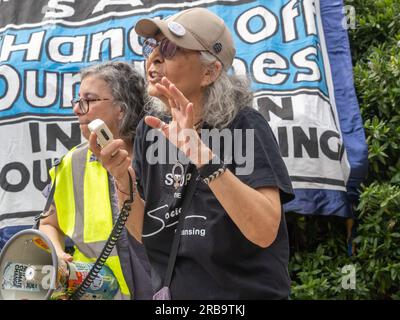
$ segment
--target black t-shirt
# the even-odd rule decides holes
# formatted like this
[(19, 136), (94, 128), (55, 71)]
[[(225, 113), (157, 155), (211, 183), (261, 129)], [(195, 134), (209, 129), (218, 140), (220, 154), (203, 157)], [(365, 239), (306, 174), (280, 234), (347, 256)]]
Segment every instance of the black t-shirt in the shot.
[[(290, 288), (290, 280), (288, 272), (289, 249), (285, 218), (283, 212), (277, 238), (268, 248), (261, 248), (245, 238), (205, 183), (199, 182), (184, 221), (180, 245), (170, 288), (173, 299), (280, 299), (288, 297)], [(177, 150), (159, 132), (150, 128), (142, 121), (138, 128), (134, 146), (135, 154), (134, 168), (137, 176), (139, 193), (145, 201), (145, 213), (143, 229), (143, 239), (153, 270), (153, 284), (156, 290), (160, 288), (165, 275), (170, 250), (180, 211), (180, 199), (173, 196), (177, 192), (181, 192), (183, 188), (175, 189), (172, 177), (173, 160), (166, 164), (160, 164), (172, 150)], [(253, 188), (277, 186), (280, 190), (282, 204), (292, 199), (293, 194), (290, 180), (273, 134), (268, 124), (259, 112), (251, 108), (246, 108), (239, 112), (227, 129), (233, 138), (221, 138), (219, 147), (210, 143), (209, 146), (223, 159), (229, 169), (243, 182)], [(187, 175), (185, 183), (198, 173), (194, 171), (193, 175)], [(245, 154), (248, 160), (244, 164)], [(163, 150), (166, 145), (168, 151)], [(206, 124), (203, 128), (209, 129)], [(203, 142), (205, 134), (202, 133)]]

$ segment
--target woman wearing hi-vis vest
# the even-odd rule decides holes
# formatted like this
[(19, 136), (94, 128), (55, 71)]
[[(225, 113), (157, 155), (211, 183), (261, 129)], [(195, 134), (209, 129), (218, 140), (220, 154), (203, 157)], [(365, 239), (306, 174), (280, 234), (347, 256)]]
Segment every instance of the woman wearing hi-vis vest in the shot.
[[(54, 213), (41, 221), (40, 230), (47, 234), (53, 243), (60, 258), (69, 261), (94, 262), (99, 256), (110, 234), (118, 212), (117, 186), (114, 180), (88, 148), (89, 143), (85, 142), (71, 149), (49, 173), (56, 184), (53, 204), (49, 209)], [(115, 137), (124, 144), (124, 151), (116, 155), (114, 161), (124, 160), (130, 162), (132, 158), (132, 147), (137, 125), (141, 117), (146, 99), (145, 82), (141, 75), (127, 62), (108, 62), (89, 67), (81, 71), (81, 83), (78, 98), (72, 100), (73, 110), (78, 117), (83, 136), (88, 139), (90, 135), (88, 124), (95, 119), (102, 119)], [(118, 242), (107, 260), (106, 265), (112, 270), (118, 281), (120, 290), (114, 299), (148, 299), (152, 295), (147, 258), (142, 245), (123, 230)], [(66, 253), (64, 248), (65, 236), (71, 238), (74, 243), (74, 252), (73, 256)]]

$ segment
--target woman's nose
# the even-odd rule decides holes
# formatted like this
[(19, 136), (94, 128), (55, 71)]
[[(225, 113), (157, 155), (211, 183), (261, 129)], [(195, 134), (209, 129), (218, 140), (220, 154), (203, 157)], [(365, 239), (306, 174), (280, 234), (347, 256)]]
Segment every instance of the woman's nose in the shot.
[(151, 53), (148, 58), (147, 61), (148, 65), (150, 65), (152, 63), (162, 63), (164, 60), (161, 54), (160, 48), (159, 44)]
[(75, 103), (74, 102), (73, 108), (73, 112), (77, 115), (81, 115), (82, 112), (81, 111), (79, 106), (79, 102)]

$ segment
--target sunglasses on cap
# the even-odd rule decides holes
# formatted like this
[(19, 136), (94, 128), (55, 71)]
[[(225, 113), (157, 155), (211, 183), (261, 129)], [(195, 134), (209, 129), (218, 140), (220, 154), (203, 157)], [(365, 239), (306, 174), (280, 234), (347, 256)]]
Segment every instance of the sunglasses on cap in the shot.
[(147, 60), (152, 53), (158, 46), (160, 51), (161, 56), (165, 59), (172, 59), (176, 53), (177, 49), (179, 48), (176, 44), (165, 38), (160, 41), (158, 41), (153, 38), (147, 38), (144, 42), (142, 47), (143, 55)]

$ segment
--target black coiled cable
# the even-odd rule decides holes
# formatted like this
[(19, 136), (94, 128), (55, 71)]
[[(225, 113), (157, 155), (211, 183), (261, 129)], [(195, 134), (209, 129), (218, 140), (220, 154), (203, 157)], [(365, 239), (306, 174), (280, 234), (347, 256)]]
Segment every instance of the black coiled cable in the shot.
[(72, 300), (79, 300), (95, 279), (101, 270), (116, 244), (123, 229), (130, 213), (132, 203), (134, 199), (133, 186), (132, 179), (128, 171), (129, 178), (130, 192), (130, 199), (126, 200), (123, 204), (122, 208), (117, 220), (114, 225), (111, 233), (100, 255), (84, 280), (80, 285), (71, 295), (69, 299)]

